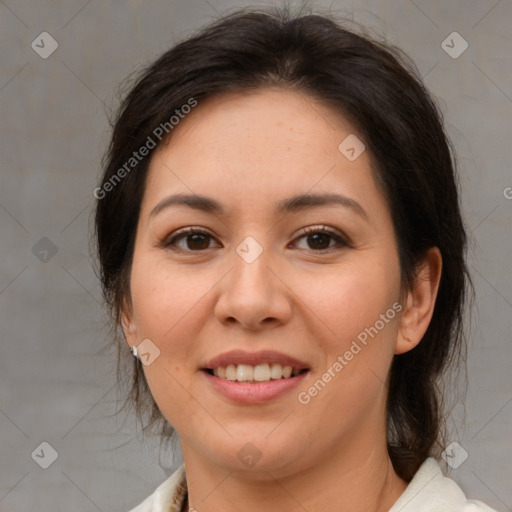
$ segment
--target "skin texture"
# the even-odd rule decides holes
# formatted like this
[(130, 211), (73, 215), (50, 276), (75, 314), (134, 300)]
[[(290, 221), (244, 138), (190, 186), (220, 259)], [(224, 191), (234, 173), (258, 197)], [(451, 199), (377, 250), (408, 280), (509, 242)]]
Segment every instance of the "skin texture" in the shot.
[[(432, 315), (441, 269), (441, 257), (436, 247), (430, 250), (419, 270), (415, 288), (401, 294), (400, 269), (393, 226), (387, 201), (376, 184), (368, 150), (351, 163), (337, 148), (354, 129), (337, 113), (303, 93), (269, 87), (252, 93), (231, 93), (202, 101), (173, 131), (169, 144), (160, 147), (152, 157), (137, 230), (131, 277), (131, 295), (123, 311), (123, 330), (130, 347), (148, 338), (160, 349), (160, 356), (144, 369), (150, 389), (162, 413), (178, 432), (186, 466), (190, 505), (199, 511), (254, 510), (279, 511), (386, 511), (407, 486), (394, 472), (386, 450), (385, 410), (388, 372), (394, 355), (413, 349), (425, 332)], [(238, 348), (246, 351), (277, 350), (305, 361), (312, 368), (301, 387), (260, 405), (236, 404), (216, 392), (200, 370), (211, 357)], [(308, 404), (300, 404), (296, 394), (309, 388), (348, 349), (360, 333), (371, 326), (396, 302), (404, 307)], [(274, 212), (276, 202), (300, 193), (340, 193), (358, 202), (368, 218), (343, 205), (324, 205), (282, 215)], [(221, 216), (181, 206), (171, 206), (150, 217), (150, 213), (161, 200), (174, 193), (207, 195), (221, 203), (227, 211)], [(235, 250), (247, 236), (252, 236), (264, 250), (250, 265)], [(184, 237), (171, 247), (162, 247), (178, 229), (194, 226), (211, 234), (197, 241)], [(327, 226), (350, 242), (341, 246), (332, 238), (311, 239), (302, 228)], [(261, 459), (251, 468), (243, 464), (236, 454), (249, 442), (261, 452)]]

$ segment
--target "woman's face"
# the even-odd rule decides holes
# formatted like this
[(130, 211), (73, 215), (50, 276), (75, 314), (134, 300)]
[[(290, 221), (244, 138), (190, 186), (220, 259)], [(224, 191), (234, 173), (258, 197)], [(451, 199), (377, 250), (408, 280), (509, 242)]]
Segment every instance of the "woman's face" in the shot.
[[(277, 89), (264, 89), (257, 92), (225, 95), (202, 102), (174, 128), (169, 144), (160, 148), (152, 157), (140, 214), (131, 273), (131, 308), (125, 311), (123, 326), (129, 345), (141, 345), (145, 376), (159, 408), (179, 434), (184, 455), (218, 467), (283, 476), (341, 455), (350, 457), (373, 450), (376, 443), (385, 447), (385, 412), (388, 371), (395, 351), (400, 324), (400, 271), (393, 225), (386, 201), (375, 182), (368, 153), (354, 137), (354, 130), (342, 117), (305, 94)], [(175, 195), (192, 196), (188, 204), (171, 200)], [(286, 365), (302, 372), (288, 378)], [(183, 235), (184, 228), (193, 228), (201, 234)], [(340, 196), (336, 201), (324, 201), (327, 194)]]

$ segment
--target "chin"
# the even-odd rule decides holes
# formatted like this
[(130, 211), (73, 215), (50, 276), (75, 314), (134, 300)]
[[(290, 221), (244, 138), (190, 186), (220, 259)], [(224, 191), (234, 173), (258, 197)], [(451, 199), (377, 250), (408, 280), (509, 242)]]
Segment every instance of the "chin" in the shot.
[(305, 446), (304, 440), (293, 441), (294, 437), (291, 433), (284, 430), (278, 436), (275, 432), (268, 435), (277, 424), (273, 423), (272, 428), (268, 429), (257, 428), (252, 431), (244, 428), (244, 434), (233, 434), (233, 438), (224, 439), (217, 446), (216, 452), (211, 452), (211, 445), (205, 447), (203, 453), (209, 453), (215, 464), (220, 465), (224, 471), (234, 472), (250, 476), (252, 480), (267, 481), (272, 477), (284, 477), (301, 469), (301, 466), (306, 466), (307, 462), (297, 458), (298, 447)]

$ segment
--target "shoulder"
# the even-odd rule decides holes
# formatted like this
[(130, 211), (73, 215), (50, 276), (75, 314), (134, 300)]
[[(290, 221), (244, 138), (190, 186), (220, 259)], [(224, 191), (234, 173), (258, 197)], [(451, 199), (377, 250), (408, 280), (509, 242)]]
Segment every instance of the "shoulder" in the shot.
[(180, 512), (187, 489), (186, 483), (185, 468), (182, 464), (177, 470), (155, 489), (155, 491), (136, 507), (128, 512)]
[(426, 459), (413, 478), (404, 492), (389, 511), (390, 512), (497, 512), (480, 501), (467, 499), (461, 488), (451, 479), (444, 476), (438, 462), (433, 457)]

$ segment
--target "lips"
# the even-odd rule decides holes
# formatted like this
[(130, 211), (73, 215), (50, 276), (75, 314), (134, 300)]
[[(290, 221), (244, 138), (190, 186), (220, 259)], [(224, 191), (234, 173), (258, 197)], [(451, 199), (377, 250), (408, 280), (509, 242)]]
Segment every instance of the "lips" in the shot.
[(292, 356), (274, 351), (263, 351), (252, 353), (241, 351), (232, 351), (215, 357), (206, 363), (201, 369), (202, 373), (217, 392), (235, 402), (250, 404), (260, 404), (276, 398), (298, 386), (309, 374), (310, 368), (308, 364)]

